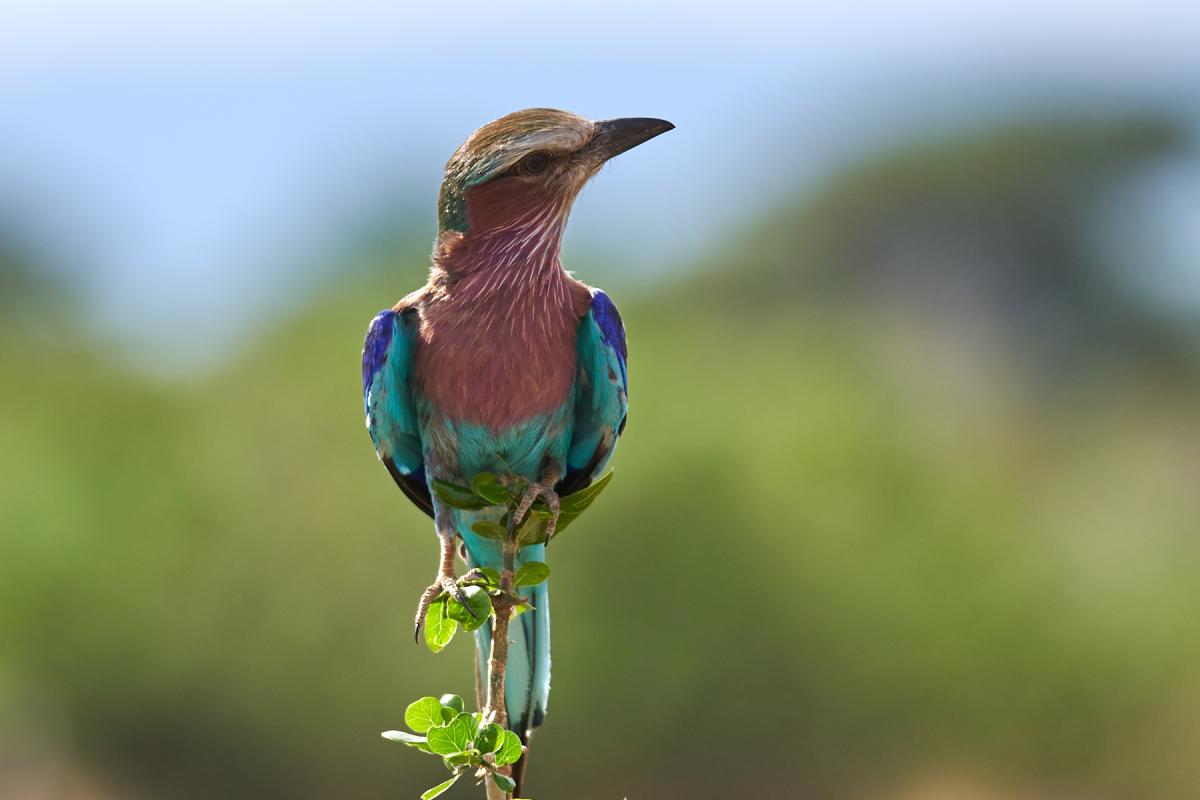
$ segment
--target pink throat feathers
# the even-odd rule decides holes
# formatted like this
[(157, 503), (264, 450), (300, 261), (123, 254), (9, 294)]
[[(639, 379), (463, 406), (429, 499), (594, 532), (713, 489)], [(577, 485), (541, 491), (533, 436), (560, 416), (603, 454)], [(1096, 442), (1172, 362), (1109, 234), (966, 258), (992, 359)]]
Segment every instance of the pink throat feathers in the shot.
[(560, 408), (571, 394), (575, 376), (575, 337), (579, 318), (585, 314), (591, 291), (564, 271), (559, 260), (561, 241), (572, 197), (513, 197), (511, 191), (497, 192), (479, 191), (471, 198), (472, 228), (467, 234), (443, 234), (434, 253), (435, 292), (423, 311), (415, 374), (432, 407), (448, 418), (501, 430)]

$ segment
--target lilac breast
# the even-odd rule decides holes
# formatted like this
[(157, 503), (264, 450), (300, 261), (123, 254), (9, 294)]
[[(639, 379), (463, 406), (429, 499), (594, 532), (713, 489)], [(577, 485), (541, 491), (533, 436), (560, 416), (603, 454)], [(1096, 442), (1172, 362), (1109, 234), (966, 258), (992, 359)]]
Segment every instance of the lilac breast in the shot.
[(536, 302), (507, 302), (512, 299), (498, 296), (467, 304), (450, 303), (428, 309), (422, 324), (415, 368), (420, 393), (433, 410), (452, 421), (478, 424), (499, 431), (540, 415), (550, 414), (564, 405), (573, 388), (576, 364), (576, 319), (570, 309)]

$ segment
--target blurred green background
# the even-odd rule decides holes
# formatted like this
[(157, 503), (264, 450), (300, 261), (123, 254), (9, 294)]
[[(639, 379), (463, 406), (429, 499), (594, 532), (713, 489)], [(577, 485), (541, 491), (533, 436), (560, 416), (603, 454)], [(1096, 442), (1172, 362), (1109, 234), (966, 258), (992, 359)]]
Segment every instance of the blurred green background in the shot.
[[(580, 201), (564, 261), (618, 300), (630, 335), (632, 412), (610, 489), (552, 550), (555, 672), (550, 715), (534, 743), (528, 792), (536, 798), (796, 797), (907, 800), (1193, 798), (1200, 794), (1200, 580), (1200, 370), (1196, 115), (1185, 72), (1169, 69), (1171, 19), (1161, 16), (1117, 88), (1100, 67), (1130, 29), (1064, 17), (1044, 49), (1060, 58), (969, 73), (957, 90), (930, 81), (918, 67), (982, 59), (958, 48), (896, 50), (924, 99), (893, 103), (884, 126), (861, 136), (879, 100), (853, 68), (887, 72), (865, 44), (886, 18), (761, 8), (726, 31), (692, 21), (687, 34), (732, 43), (718, 101), (772, 72), (801, 75), (786, 30), (851, 31), (817, 56), (839, 53), (824, 106), (786, 77), (774, 84), (777, 103), (731, 118), (705, 91), (710, 73), (661, 72), (624, 112), (665, 115), (680, 127), (596, 179), (601, 202)], [(152, 227), (149, 217), (82, 213), (106, 197), (84, 191), (60, 203), (84, 127), (50, 131), (55, 107), (69, 123), (85, 96), (96, 104), (113, 186), (151, 159), (112, 131), (150, 127), (179, 74), (147, 93), (112, 69), (108, 96), (61, 70), (42, 101), (10, 73), (0, 90), (46, 124), (43, 137), (0, 137), (4, 182), (0, 229), (0, 798), (412, 797), (439, 780), (440, 766), (379, 738), (420, 694), (471, 693), (471, 658), (465, 641), (436, 657), (411, 643), (410, 614), (437, 561), (433, 532), (376, 462), (362, 424), (358, 353), (370, 317), (424, 280), (439, 165), (472, 127), (509, 108), (422, 105), (393, 86), (379, 95), (440, 131), (430, 150), (402, 148), (419, 180), (389, 172), (352, 203), (315, 177), (307, 192), (334, 234), (300, 254), (308, 212), (285, 206), (297, 225), (257, 223), (262, 271), (238, 269), (231, 250), (190, 250), (195, 205), (218, 220), (238, 213), (198, 181), (165, 172), (145, 200), (184, 232), (144, 247), (145, 273), (102, 246)], [(598, 118), (619, 100), (591, 43), (546, 100)], [(222, 146), (173, 154), (194, 173), (214, 169), (239, 190)], [(39, 173), (19, 154), (30, 141), (61, 157), (58, 173)], [(305, 135), (285, 113), (252, 122), (283, 142)], [(979, 19), (949, 24), (946, 42), (1003, 25)], [(994, 48), (1024, 60), (1026, 37), (999, 32)], [(317, 66), (343, 63), (284, 25)], [(769, 21), (786, 31), (764, 44), (737, 36)], [(147, 37), (177, 35), (223, 53), (203, 33), (148, 28)], [(227, 100), (215, 92), (197, 113), (208, 121)], [(841, 131), (855, 143), (841, 151), (818, 142)], [(530, 105), (528, 85), (493, 102)], [(229, 75), (253, 76), (265, 59), (239, 62)], [(58, 61), (62, 41), (50, 36), (43, 65)], [(365, 144), (332, 137), (328, 156)], [(517, 70), (547, 69), (532, 55)], [(240, 142), (236, 113), (224, 134)]]

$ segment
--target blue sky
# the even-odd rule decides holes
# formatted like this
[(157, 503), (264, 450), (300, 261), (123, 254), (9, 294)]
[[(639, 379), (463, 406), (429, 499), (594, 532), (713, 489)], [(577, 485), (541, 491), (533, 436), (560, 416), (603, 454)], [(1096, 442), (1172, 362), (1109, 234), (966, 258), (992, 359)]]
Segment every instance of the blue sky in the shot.
[[(288, 287), (342, 242), (348, 228), (377, 206), (381, 193), (400, 194), (398, 227), (432, 236), (434, 199), (444, 159), (475, 126), (516, 108), (548, 104), (593, 117), (649, 115), (671, 118), (679, 130), (615, 161), (582, 196), (568, 234), (566, 260), (576, 251), (627, 278), (656, 274), (707, 248), (784, 195), (797, 195), (862, 152), (950, 126), (1007, 116), (1022, 108), (1084, 107), (1122, 99), (1200, 112), (1200, 7), (1190, 4), (1006, 3), (972, 10), (959, 3), (642, 3), (619, 0), (602, 4), (465, 2), (422, 5), (354, 0), (331, 3), (114, 0), (10, 3), (0, 25), (0, 194), (87, 292), (93, 322), (116, 342), (136, 342), (157, 324), (185, 322), (194, 328), (197, 355), (211, 355), (248, 334), (256, 317), (289, 301)], [(1176, 262), (1200, 253), (1197, 191), (1175, 179), (1144, 199), (1169, 222)], [(397, 278), (397, 294), (418, 278), (424, 266), (417, 263)]]

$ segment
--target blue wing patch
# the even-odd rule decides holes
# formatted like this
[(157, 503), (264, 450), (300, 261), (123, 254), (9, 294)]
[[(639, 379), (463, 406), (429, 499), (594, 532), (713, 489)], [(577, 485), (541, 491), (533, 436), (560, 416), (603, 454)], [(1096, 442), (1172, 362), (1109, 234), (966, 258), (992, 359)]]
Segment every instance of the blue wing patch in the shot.
[(615, 306), (603, 291), (594, 290), (588, 314), (581, 320), (577, 335), (577, 389), (573, 435), (567, 459), (567, 474), (559, 486), (559, 493), (568, 494), (585, 487), (602, 474), (625, 427), (628, 409), (627, 349), (623, 323)]
[(400, 312), (386, 310), (378, 314), (369, 326), (364, 346), (362, 363), (364, 402), (367, 427), (379, 458), (405, 494), (420, 508), (432, 516), (432, 503), (425, 477), (422, 443), (410, 385), (410, 378), (416, 318), (415, 309)]
[(388, 309), (379, 313), (372, 321), (369, 326), (364, 346), (362, 363), (363, 391), (367, 414), (370, 415), (370, 391), (375, 377), (386, 361), (388, 349), (390, 345), (394, 327), (395, 310)]
[(596, 290), (593, 296), (590, 313), (599, 329), (603, 342), (615, 351), (619, 357), (623, 382), (628, 391), (626, 370), (627, 354), (627, 347), (623, 322), (616, 307), (608, 296), (602, 290)]

